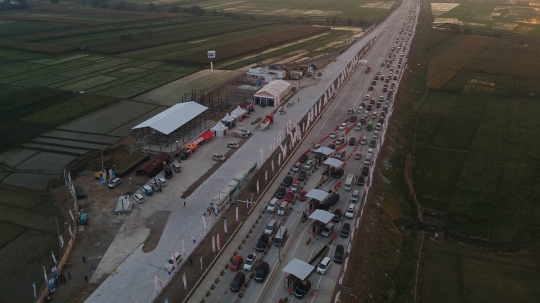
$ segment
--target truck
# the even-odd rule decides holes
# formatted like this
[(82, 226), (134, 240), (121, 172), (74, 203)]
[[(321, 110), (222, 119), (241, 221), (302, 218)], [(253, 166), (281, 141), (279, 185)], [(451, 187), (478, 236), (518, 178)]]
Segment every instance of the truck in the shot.
[(267, 115), (265, 119), (260, 123), (260, 128), (261, 130), (265, 130), (269, 128), (269, 126), (273, 123), (274, 117), (273, 115)]
[(371, 131), (373, 127), (373, 121), (369, 121), (367, 125), (367, 131)]
[(169, 179), (172, 178), (173, 172), (172, 174), (172, 169), (170, 164), (165, 164), (163, 168), (165, 174), (165, 178)]
[(371, 72), (372, 71), (372, 67), (371, 66), (367, 66), (366, 70), (365, 71), (366, 74)]

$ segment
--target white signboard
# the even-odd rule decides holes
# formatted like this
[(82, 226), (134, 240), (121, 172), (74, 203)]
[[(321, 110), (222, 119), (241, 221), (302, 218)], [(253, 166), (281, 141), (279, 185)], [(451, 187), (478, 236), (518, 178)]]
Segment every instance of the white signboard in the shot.
[(216, 58), (216, 52), (214, 51), (209, 51), (208, 50), (207, 55), (209, 59), (212, 59)]

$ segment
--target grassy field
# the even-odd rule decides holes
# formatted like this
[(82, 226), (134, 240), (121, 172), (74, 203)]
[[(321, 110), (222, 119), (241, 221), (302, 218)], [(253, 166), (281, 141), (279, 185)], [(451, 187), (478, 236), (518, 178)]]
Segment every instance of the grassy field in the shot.
[(422, 293), (422, 302), (456, 303), (467, 302), (473, 303), (478, 302), (535, 302), (540, 294), (540, 290), (535, 285), (540, 277), (538, 259), (532, 254), (494, 254), (452, 243), (436, 242), (428, 239), (424, 268), (426, 273)]

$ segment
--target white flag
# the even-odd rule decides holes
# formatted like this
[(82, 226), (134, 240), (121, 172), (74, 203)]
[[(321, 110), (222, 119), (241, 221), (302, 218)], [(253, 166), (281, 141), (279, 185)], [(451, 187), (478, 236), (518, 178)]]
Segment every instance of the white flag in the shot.
[(237, 223), (239, 219), (238, 211), (238, 207), (236, 207), (236, 219)]
[(155, 290), (157, 294), (162, 290), (162, 283), (160, 277), (158, 273), (157, 272), (154, 280), (155, 284)]
[[(267, 172), (268, 172), (266, 169), (265, 174), (265, 182), (269, 181), (268, 180)], [(259, 192), (259, 190), (256, 191)], [(257, 185), (258, 187), (258, 184)]]
[(204, 231), (206, 231), (207, 228), (206, 223), (205, 217), (203, 214), (202, 218)]
[(184, 289), (187, 290), (187, 282), (185, 274), (185, 273), (184, 271), (183, 276)]
[(218, 233), (217, 235), (217, 250), (219, 253), (220, 249), (220, 237)]
[(184, 240), (182, 240), (182, 255), (185, 257), (186, 256), (185, 253)]
[(71, 209), (69, 209), (69, 213), (73, 221), (75, 222), (75, 218), (74, 217)]
[(212, 238), (212, 250), (215, 254), (216, 251), (215, 250), (216, 247), (215, 246), (215, 239), (213, 235)]
[(195, 245), (196, 241), (196, 240), (193, 233), (193, 229), (191, 228), (190, 227), (190, 232), (192, 239), (192, 240)]
[[(272, 173), (274, 173), (274, 161), (272, 158), (271, 165)], [(266, 180), (267, 180), (266, 176), (265, 179)]]
[(57, 262), (53, 251), (51, 251), (52, 259), (53, 257), (54, 264), (57, 264)]
[(71, 237), (73, 235), (72, 232), (72, 230), (71, 225), (68, 225), (68, 229)]
[[(260, 192), (259, 187), (259, 180), (257, 180), (257, 185), (256, 183), (257, 189), (257, 194), (261, 193)], [(266, 178), (267, 172), (266, 170), (265, 174), (265, 178)]]
[(48, 283), (48, 279), (46, 271), (45, 266), (43, 266), (43, 270), (44, 274), (45, 283)]
[(179, 267), (178, 266), (176, 258), (176, 253), (173, 253), (172, 257), (173, 263), (175, 268)]
[(59, 240), (62, 248), (63, 246), (64, 248), (64, 242), (63, 237), (60, 233), (59, 238)]

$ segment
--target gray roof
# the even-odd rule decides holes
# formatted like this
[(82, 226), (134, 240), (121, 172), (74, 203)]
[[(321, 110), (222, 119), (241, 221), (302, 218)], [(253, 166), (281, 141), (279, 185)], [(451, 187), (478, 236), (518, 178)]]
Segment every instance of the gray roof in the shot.
[(306, 197), (312, 198), (314, 199), (322, 202), (323, 201), (331, 194), (327, 192), (322, 190), (316, 189), (311, 189), (306, 195)]
[(330, 148), (326, 147), (321, 147), (314, 152), (319, 153), (324, 153), (322, 154), (328, 155), (335, 151), (334, 150)]
[(202, 113), (209, 108), (192, 101), (189, 102), (179, 103), (132, 128), (135, 129), (149, 127), (162, 133), (168, 135)]
[(344, 162), (341, 161), (337, 159), (333, 158), (329, 158), (322, 163), (328, 165), (338, 168), (341, 168)]
[(315, 269), (315, 267), (303, 261), (297, 259), (293, 259), (282, 271), (287, 273), (292, 274), (298, 278), (303, 280), (307, 278)]
[(318, 209), (309, 216), (310, 219), (314, 219), (322, 222), (326, 224), (332, 220), (334, 216), (334, 214), (330, 213), (330, 212)]

